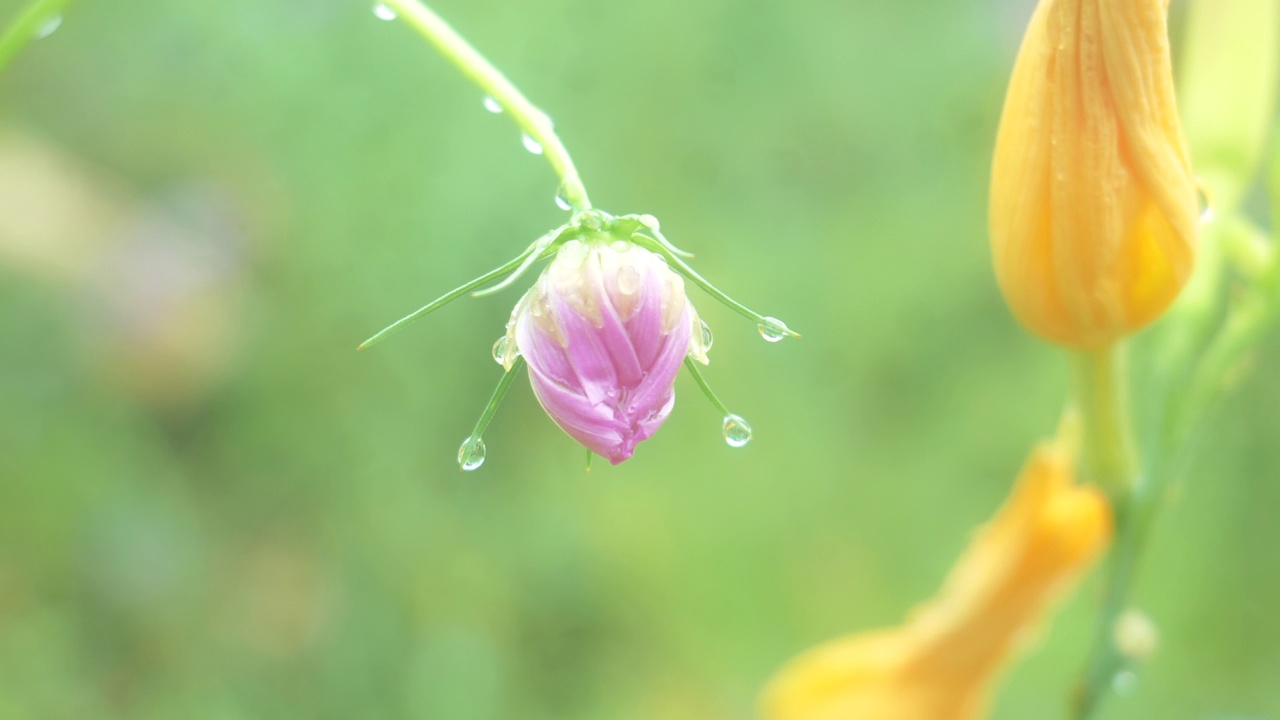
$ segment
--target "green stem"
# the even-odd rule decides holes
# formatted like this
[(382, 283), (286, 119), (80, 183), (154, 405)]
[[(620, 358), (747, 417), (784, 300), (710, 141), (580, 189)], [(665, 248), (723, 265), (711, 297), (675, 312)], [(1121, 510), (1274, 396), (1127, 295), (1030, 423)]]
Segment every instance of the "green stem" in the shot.
[(720, 410), (723, 416), (728, 416), (732, 414), (725, 405), (712, 390), (695, 362), (692, 358), (686, 357), (684, 363), (690, 373), (699, 387), (716, 408)]
[(523, 367), (525, 362), (523, 357), (517, 357), (510, 370), (506, 371), (500, 379), (491, 397), (474, 428), (471, 438), (480, 439), (487, 428), (514, 379), (518, 371)]
[(34, 40), (47, 23), (55, 22), (71, 0), (33, 0), (5, 29), (0, 36), (0, 70), (6, 67), (11, 60), (28, 44)]
[(1078, 352), (1074, 358), (1077, 402), (1083, 417), (1085, 428), (1083, 478), (1100, 486), (1116, 500), (1129, 496), (1137, 477), (1138, 464), (1130, 413), (1130, 401), (1123, 350), (1118, 344), (1098, 350)]
[[(1192, 369), (1165, 377), (1165, 393), (1155, 415), (1160, 421), (1151, 435), (1149, 462), (1140, 472), (1132, 472), (1122, 485), (1113, 481), (1126, 476), (1108, 470), (1094, 471), (1114, 498), (1116, 535), (1109, 561), (1103, 600), (1092, 652), (1075, 699), (1074, 717), (1078, 720), (1090, 719), (1118, 673), (1128, 669), (1134, 662), (1117, 647), (1115, 637), (1116, 624), (1127, 605), (1144, 545), (1173, 477), (1182, 469), (1194, 426), (1204, 418), (1223, 387), (1224, 379), (1239, 358), (1254, 344), (1273, 316), (1279, 292), (1250, 297), (1230, 314), (1224, 326)], [(1086, 451), (1086, 463), (1105, 468), (1123, 466), (1125, 462), (1113, 459), (1127, 454), (1121, 448), (1129, 442), (1111, 443), (1103, 440), (1092, 461)], [(1102, 428), (1108, 424), (1107, 415), (1122, 415), (1105, 411), (1105, 379), (1081, 382), (1082, 405), (1103, 406)], [(1107, 368), (1116, 365), (1099, 358), (1081, 358), (1079, 376), (1108, 375)], [(1274, 275), (1264, 274), (1263, 290), (1270, 288)]]
[(1116, 535), (1108, 562), (1103, 599), (1095, 632), (1093, 648), (1075, 699), (1074, 717), (1078, 720), (1088, 720), (1096, 710), (1101, 700), (1110, 689), (1116, 676), (1134, 661), (1117, 647), (1116, 630), (1119, 620), (1129, 603), (1129, 597), (1147, 535), (1160, 500), (1141, 483), (1128, 498), (1113, 505), (1116, 528)]
[(1113, 629), (1125, 607), (1154, 505), (1145, 490), (1138, 461), (1131, 418), (1131, 405), (1122, 346), (1114, 345), (1103, 349), (1078, 353), (1074, 359), (1076, 401), (1084, 420), (1085, 436), (1082, 470), (1083, 479), (1101, 486), (1112, 498), (1116, 535), (1110, 556), (1103, 601), (1090, 660), (1075, 699), (1075, 717), (1084, 720), (1090, 716), (1115, 676), (1127, 661), (1116, 646)]
[(589, 210), (591, 206), (586, 190), (576, 168), (565, 147), (554, 131), (553, 123), (545, 113), (533, 105), (510, 81), (439, 16), (418, 0), (382, 0), (382, 4), (395, 10), (397, 14), (425, 38), (472, 82), (497, 102), (528, 136), (541, 145), (544, 154), (561, 181), (559, 195), (576, 211)]

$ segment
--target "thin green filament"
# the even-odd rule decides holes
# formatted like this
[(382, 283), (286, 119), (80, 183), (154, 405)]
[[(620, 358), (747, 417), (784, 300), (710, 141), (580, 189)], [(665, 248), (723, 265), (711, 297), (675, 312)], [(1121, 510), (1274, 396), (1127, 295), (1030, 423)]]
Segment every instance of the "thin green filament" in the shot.
[[(758, 313), (745, 306), (714, 286), (662, 243), (642, 233), (632, 234), (632, 241), (664, 257), (675, 269), (710, 295), (736, 312), (759, 324), (772, 324), (778, 321)], [(800, 334), (784, 326), (781, 330), (783, 334), (798, 338)]]
[(686, 367), (702, 391), (715, 407), (720, 410), (723, 416), (729, 416), (733, 414), (728, 409), (712, 390), (700, 371), (692, 358), (686, 357), (684, 363)]
[(499, 381), (489, 401), (474, 428), (471, 438), (480, 438), (495, 415), (498, 408), (510, 387), (518, 371), (525, 365), (524, 357), (517, 357), (510, 370), (505, 372)]
[(357, 349), (365, 349), (381, 341), (413, 322), (459, 298), (519, 268), (535, 250), (531, 248), (507, 263), (451, 291), (386, 327), (359, 345)]
[(526, 134), (542, 147), (544, 155), (561, 181), (559, 194), (574, 211), (583, 211), (592, 207), (577, 169), (562, 142), (554, 131), (553, 123), (546, 114), (531, 103), (505, 76), (440, 17), (418, 0), (381, 0), (384, 4), (394, 9), (401, 18), (426, 39), (465, 76), (502, 107)]

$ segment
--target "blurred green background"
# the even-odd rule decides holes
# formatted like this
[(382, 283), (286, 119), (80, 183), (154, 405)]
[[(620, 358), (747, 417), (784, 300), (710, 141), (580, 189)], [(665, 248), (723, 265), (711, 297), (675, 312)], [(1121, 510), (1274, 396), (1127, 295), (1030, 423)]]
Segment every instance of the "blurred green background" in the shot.
[[(898, 622), (909, 607), (932, 594), (971, 532), (1000, 503), (1031, 444), (1052, 431), (1066, 391), (1066, 363), (1009, 319), (989, 270), (985, 231), (986, 178), (1000, 100), (1031, 0), (765, 3), (442, 0), (434, 6), (555, 119), (597, 205), (614, 213), (651, 212), (719, 286), (804, 333), (804, 339), (767, 346), (750, 324), (695, 290), (692, 298), (717, 335), (708, 380), (757, 430), (751, 446), (733, 451), (719, 439), (719, 416), (683, 375), (673, 417), (630, 463), (583, 472), (583, 452), (547, 419), (521, 380), (486, 435), (490, 458), (477, 473), (460, 473), (454, 458), (500, 374), (488, 353), (519, 293), (459, 302), (372, 351), (353, 347), (387, 322), (504, 260), (563, 219), (546, 162), (522, 150), (514, 124), (481, 108), (481, 97), (418, 36), (354, 0), (79, 0), (56, 32), (26, 49), (0, 80), (0, 718), (195, 718), (690, 719), (751, 717), (758, 687), (787, 657), (834, 635)], [(1161, 627), (1161, 646), (1134, 696), (1111, 701), (1103, 718), (1280, 718), (1280, 454), (1275, 443), (1280, 345), (1274, 336), (1203, 440), (1186, 484), (1157, 531), (1137, 599)], [(1087, 646), (1097, 579), (1085, 584), (999, 691), (995, 719), (1055, 718)], [(0, 19), (14, 16), (19, 3), (0, 0)]]

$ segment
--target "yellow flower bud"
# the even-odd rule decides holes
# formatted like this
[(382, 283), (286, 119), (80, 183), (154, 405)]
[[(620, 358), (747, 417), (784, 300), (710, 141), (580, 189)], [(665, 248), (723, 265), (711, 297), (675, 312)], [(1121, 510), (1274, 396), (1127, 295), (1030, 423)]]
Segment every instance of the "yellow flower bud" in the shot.
[(1008, 89), (995, 148), (990, 199), (990, 230), (995, 269), (1004, 296), (1021, 323), (1051, 342), (1081, 348), (1103, 346), (1151, 322), (1170, 305), (1191, 272), (1198, 197), (1177, 115), (1166, 21), (1168, 0), (1040, 0), (1020, 50)]
[(1009, 498), (991, 521), (977, 532), (936, 598), (916, 609), (902, 626), (857, 634), (815, 647), (788, 663), (769, 683), (760, 702), (765, 720), (976, 720), (985, 717), (989, 693), (1000, 672), (1042, 624), (1055, 602), (1099, 557), (1110, 541), (1113, 525), (1109, 503), (1097, 488), (1075, 484), (1075, 441), (1064, 439), (1035, 449)]

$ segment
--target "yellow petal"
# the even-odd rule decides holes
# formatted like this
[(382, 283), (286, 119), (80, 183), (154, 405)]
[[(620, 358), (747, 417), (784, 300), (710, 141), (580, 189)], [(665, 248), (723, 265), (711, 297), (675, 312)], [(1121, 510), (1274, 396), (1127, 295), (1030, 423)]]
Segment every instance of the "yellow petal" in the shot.
[(1169, 306), (1191, 272), (1197, 208), (1196, 188), (1177, 116), (1166, 24), (1167, 0), (1041, 0), (1021, 46), (1007, 94), (994, 155), (990, 203), (990, 228), (994, 263), (1000, 286), (1015, 315), (1033, 332), (1055, 343), (1085, 348), (1102, 346), (1151, 322)]
[(936, 598), (913, 611), (904, 626), (839, 639), (810, 650), (784, 667), (766, 688), (762, 701), (763, 716), (770, 720), (971, 720), (984, 714), (989, 689), (1006, 661), (1039, 623), (1049, 605), (1089, 567), (1109, 542), (1113, 522), (1106, 499), (1094, 488), (1074, 485), (1075, 460), (1066, 442), (1036, 448), (1010, 496), (992, 521), (979, 530)]

